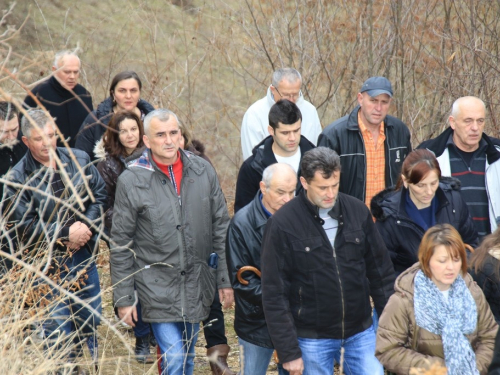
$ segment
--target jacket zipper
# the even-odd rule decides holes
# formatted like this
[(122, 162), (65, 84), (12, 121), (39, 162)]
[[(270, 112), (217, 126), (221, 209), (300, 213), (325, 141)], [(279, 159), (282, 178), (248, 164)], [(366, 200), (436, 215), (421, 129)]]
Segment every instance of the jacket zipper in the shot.
[[(365, 186), (363, 187), (363, 191), (362, 202), (365, 202), (366, 198), (366, 186), (367, 170), (366, 153), (366, 149), (363, 136), (360, 130), (358, 133), (361, 139), (363, 147), (364, 161), (364, 176)], [(335, 250), (334, 253), (335, 255)]]
[(345, 310), (343, 292), (342, 282), (341, 280), (340, 273), (337, 260), (336, 255), (335, 247), (332, 246), (333, 250), (333, 256), (335, 260), (336, 269), (337, 271), (340, 289), (341, 294), (342, 308), (342, 339), (344, 339), (344, 334), (345, 314)]

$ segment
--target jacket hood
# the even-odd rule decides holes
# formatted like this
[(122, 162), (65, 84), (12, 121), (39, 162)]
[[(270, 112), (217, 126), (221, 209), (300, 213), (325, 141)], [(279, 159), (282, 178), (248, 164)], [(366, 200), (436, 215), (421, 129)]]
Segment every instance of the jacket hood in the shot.
[[(382, 221), (386, 218), (388, 213), (392, 212), (393, 214), (397, 213), (399, 209), (401, 196), (400, 191), (402, 190), (396, 190), (396, 186), (392, 186), (385, 189), (374, 196), (370, 204), (370, 209), (373, 216), (376, 220)], [(441, 177), (439, 185), (442, 190), (447, 191), (453, 190), (460, 191), (461, 183), (458, 179), (451, 177)]]

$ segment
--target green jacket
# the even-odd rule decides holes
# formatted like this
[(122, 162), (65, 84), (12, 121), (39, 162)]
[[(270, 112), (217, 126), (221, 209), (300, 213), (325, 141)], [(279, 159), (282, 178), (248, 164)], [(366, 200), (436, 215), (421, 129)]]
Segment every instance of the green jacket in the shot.
[[(207, 318), (217, 288), (230, 287), (225, 258), (225, 238), (229, 218), (224, 197), (215, 170), (208, 162), (188, 152), (180, 151), (183, 168), (180, 202), (169, 178), (156, 165), (151, 157), (150, 150), (146, 149), (139, 158), (129, 163), (128, 168), (120, 175), (117, 185), (111, 236), (111, 275), (114, 288), (114, 299), (116, 307), (131, 306), (135, 302), (134, 285), (141, 303), (143, 318), (146, 322), (187, 322), (196, 323)], [(216, 252), (219, 257), (217, 269), (210, 268), (207, 263), (211, 252)]]

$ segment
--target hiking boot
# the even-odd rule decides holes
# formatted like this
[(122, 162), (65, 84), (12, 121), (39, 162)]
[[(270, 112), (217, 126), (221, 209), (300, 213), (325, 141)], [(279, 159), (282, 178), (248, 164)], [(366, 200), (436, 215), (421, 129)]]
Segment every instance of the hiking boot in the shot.
[(149, 334), (143, 337), (136, 337), (135, 351), (136, 360), (140, 363), (147, 364), (154, 363), (154, 359), (152, 355), (151, 357), (150, 349)]
[(209, 360), (211, 370), (213, 375), (236, 375), (236, 373), (231, 370), (228, 366), (227, 362), (227, 358), (230, 350), (229, 346), (225, 344), (220, 344), (207, 349), (207, 356)]

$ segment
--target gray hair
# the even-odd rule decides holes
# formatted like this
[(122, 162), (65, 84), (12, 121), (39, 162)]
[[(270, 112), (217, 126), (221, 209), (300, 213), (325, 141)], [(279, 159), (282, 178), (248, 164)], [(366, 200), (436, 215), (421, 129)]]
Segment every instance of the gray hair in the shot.
[(304, 153), (301, 163), (301, 174), (308, 183), (314, 178), (316, 172), (318, 171), (322, 174), (323, 178), (330, 178), (333, 173), (341, 170), (340, 157), (334, 150), (326, 147), (318, 147)]
[(484, 108), (484, 109), (486, 113), (486, 107), (484, 101), (476, 97), (472, 96), (466, 96), (456, 99), (452, 106), (451, 112), (450, 115), (455, 118), (459, 115), (460, 111), (460, 105), (465, 101), (470, 100), (472, 99), (480, 102)]
[(170, 116), (173, 116), (176, 120), (179, 127), (180, 129), (180, 123), (176, 114), (173, 112), (167, 109), (156, 109), (151, 112), (147, 115), (145, 117), (143, 121), (144, 131), (146, 135), (150, 134), (148, 133), (151, 122), (154, 118), (158, 118), (159, 121), (164, 122), (170, 120)]
[(21, 124), (21, 129), (24, 136), (30, 139), (32, 129), (37, 127), (30, 121), (30, 119), (41, 129), (45, 128), (48, 123), (53, 124), (53, 118), (46, 112), (42, 110), (38, 109), (33, 109), (28, 111), (27, 110), (27, 115), (22, 117)]
[(302, 81), (301, 75), (296, 69), (292, 68), (280, 68), (275, 71), (272, 76), (272, 84), (274, 87), (278, 87), (279, 83), (283, 80), (285, 80), (292, 83), (296, 82), (298, 80)]
[(285, 163), (274, 163), (264, 169), (262, 177), (262, 182), (264, 182), (266, 189), (269, 189), (271, 185), (271, 182), (276, 171), (277, 172), (283, 172), (287, 170), (292, 173), (295, 177), (296, 176), (296, 172), (295, 171), (289, 164)]
[(75, 56), (80, 61), (80, 65), (81, 67), (81, 62), (79, 57), (76, 53), (76, 52), (69, 50), (62, 50), (64, 51), (57, 52), (54, 59), (53, 66), (57, 69), (61, 68), (60, 64), (62, 59), (67, 56)]

